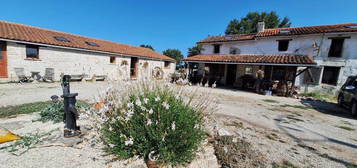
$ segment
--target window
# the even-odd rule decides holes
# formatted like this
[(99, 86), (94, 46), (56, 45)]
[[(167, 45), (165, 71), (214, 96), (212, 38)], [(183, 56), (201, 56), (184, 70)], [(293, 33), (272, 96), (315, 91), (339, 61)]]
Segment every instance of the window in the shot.
[(345, 26), (346, 28), (357, 29), (357, 25), (348, 25), (350, 26)]
[(69, 42), (71, 41), (67, 39), (67, 38), (59, 36), (55, 36), (54, 39), (58, 41), (65, 42)]
[(253, 70), (252, 66), (246, 66), (245, 69), (245, 74), (248, 75), (252, 75), (253, 74)]
[(165, 61), (164, 64), (165, 68), (169, 68), (170, 64), (170, 62), (169, 61)]
[(220, 44), (214, 44), (213, 46), (214, 48), (213, 53), (216, 54), (220, 53)]
[(330, 49), (328, 55), (330, 57), (340, 57), (342, 56), (342, 52), (344, 40), (343, 38), (338, 38), (334, 39), (330, 39), (332, 40), (331, 43)]
[(111, 58), (110, 56), (110, 63), (115, 63), (116, 61), (116, 57), (112, 56)]
[(94, 42), (90, 42), (86, 41), (85, 43), (90, 46), (99, 47), (99, 45), (98, 44)]
[(278, 51), (287, 51), (288, 49), (289, 44), (289, 40), (278, 40)]
[(321, 83), (332, 85), (337, 85), (340, 69), (340, 67), (324, 67), (323, 72), (322, 81)]
[(290, 30), (280, 30), (280, 34), (289, 34), (290, 32)]
[(34, 45), (26, 45), (26, 58), (37, 59), (39, 58), (39, 47)]
[[(304, 81), (303, 79), (304, 84), (308, 84), (317, 85), (319, 84), (319, 82), (321, 71), (323, 69), (319, 68), (314, 67), (307, 69), (304, 73)], [(311, 72), (311, 76), (309, 75), (309, 71)]]

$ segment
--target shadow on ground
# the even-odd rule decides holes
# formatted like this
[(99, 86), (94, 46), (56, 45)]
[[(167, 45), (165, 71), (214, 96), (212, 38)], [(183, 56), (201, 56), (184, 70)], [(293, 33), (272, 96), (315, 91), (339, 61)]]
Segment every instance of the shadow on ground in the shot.
[(349, 110), (338, 106), (336, 103), (326, 102), (314, 100), (305, 99), (301, 99), (301, 103), (310, 107), (311, 107), (317, 111), (328, 115), (331, 115), (343, 118), (353, 119), (357, 119), (357, 117), (352, 116), (349, 111)]

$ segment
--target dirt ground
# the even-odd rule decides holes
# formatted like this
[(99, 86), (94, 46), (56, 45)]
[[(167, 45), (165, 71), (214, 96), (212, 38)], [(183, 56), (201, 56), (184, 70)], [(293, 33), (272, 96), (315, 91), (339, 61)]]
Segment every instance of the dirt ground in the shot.
[[(255, 149), (261, 152), (266, 158), (269, 163), (277, 162), (278, 163), (286, 160), (300, 167), (344, 167), (357, 164), (357, 118), (353, 118), (344, 110), (331, 103), (272, 96), (264, 96), (253, 93), (235, 90), (215, 88), (202, 88), (197, 91), (209, 92), (219, 100), (218, 110), (214, 112), (212, 117), (213, 121), (212, 124), (219, 134), (225, 134), (236, 135), (251, 143)], [(60, 95), (62, 90), (59, 83), (42, 83), (38, 84), (0, 84), (0, 106), (12, 105), (49, 100), (50, 96), (55, 94)], [(96, 83), (71, 83), (71, 92), (75, 92), (79, 93), (79, 99), (89, 101), (94, 101), (94, 96), (110, 85), (105, 82), (98, 82)], [(39, 129), (44, 126), (36, 122), (28, 122), (24, 124), (25, 121), (30, 121), (35, 115), (26, 115), (18, 118), (4, 119), (0, 119), (0, 127), (4, 127), (11, 130), (15, 133), (22, 134), (34, 130), (30, 129), (26, 129), (28, 123)], [(27, 158), (40, 158), (45, 160), (50, 163), (58, 163), (58, 159), (52, 159), (57, 155), (40, 152), (41, 148), (35, 148), (26, 153)], [(90, 151), (72, 149), (57, 147), (46, 148), (49, 149), (53, 148), (54, 153), (62, 150), (74, 150), (73, 156), (83, 157), (90, 158), (84, 162), (92, 163), (93, 157), (98, 159), (97, 153), (92, 156)], [(0, 151), (0, 156), (6, 156), (7, 161), (16, 165), (16, 157), (10, 156), (2, 151)]]

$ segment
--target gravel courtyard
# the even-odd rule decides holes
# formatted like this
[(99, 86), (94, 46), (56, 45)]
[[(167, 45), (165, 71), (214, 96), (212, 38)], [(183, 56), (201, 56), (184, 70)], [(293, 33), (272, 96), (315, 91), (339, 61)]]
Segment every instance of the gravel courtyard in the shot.
[[(279, 162), (286, 160), (300, 167), (343, 167), (357, 164), (357, 118), (353, 118), (343, 109), (339, 108), (335, 104), (273, 96), (265, 96), (243, 91), (215, 88), (199, 88), (191, 86), (201, 92), (209, 92), (219, 100), (218, 110), (212, 114), (212, 127), (220, 134), (236, 135), (252, 144), (254, 149), (262, 153), (268, 163)], [(59, 145), (47, 146), (31, 149), (23, 155), (15, 156), (0, 150), (1, 167), (14, 167), (22, 165), (26, 167), (102, 167), (106, 164), (106, 160), (101, 158), (100, 150), (91, 146), (90, 137), (85, 137), (89, 141), (75, 146), (76, 142), (65, 142), (73, 145), (67, 146)], [(62, 91), (59, 83), (40, 83), (36, 84), (0, 84), (0, 107), (48, 100), (51, 95), (60, 95)], [(36, 131), (48, 131), (58, 128), (63, 130), (63, 123), (56, 124), (36, 122), (32, 122), (38, 114), (22, 115), (15, 118), (6, 118), (0, 119), (0, 127), (6, 128), (19, 135)], [(79, 99), (92, 102), (99, 92), (110, 85), (105, 82), (88, 83), (72, 82), (70, 91), (79, 93)], [(196, 167), (200, 165), (218, 165), (211, 163), (215, 161), (212, 147), (206, 146), (199, 158), (207, 159), (207, 163), (197, 163)], [(134, 161), (133, 167), (141, 167), (145, 165), (141, 161)], [(121, 167), (125, 163), (118, 163), (113, 165), (107, 163), (107, 167)], [(55, 137), (56, 143), (66, 141), (59, 137)], [(81, 121), (82, 127), (85, 131), (85, 121)], [(67, 151), (69, 157), (65, 154)]]

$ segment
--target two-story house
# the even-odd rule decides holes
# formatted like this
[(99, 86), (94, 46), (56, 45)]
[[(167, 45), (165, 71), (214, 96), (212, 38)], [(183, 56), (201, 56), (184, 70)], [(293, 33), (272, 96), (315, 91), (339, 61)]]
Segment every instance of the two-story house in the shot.
[(21, 75), (31, 76), (33, 74), (45, 75), (47, 69), (52, 69), (53, 77), (55, 81), (60, 80), (61, 74), (78, 75), (83, 74), (89, 78), (96, 76), (105, 76), (109, 79), (113, 80), (146, 77), (152, 77), (153, 73), (159, 70), (162, 76), (167, 77), (175, 71), (175, 60), (171, 58), (146, 48), (132, 46), (83, 36), (60, 32), (31, 26), (3, 21), (0, 21), (0, 82), (17, 81), (19, 77), (16, 70), (18, 69), (22, 70)]
[(306, 91), (321, 90), (333, 93), (346, 79), (349, 75), (357, 75), (357, 23), (332, 25), (266, 29), (264, 27), (264, 22), (258, 22), (258, 32), (253, 34), (248, 34), (217, 36), (210, 36), (198, 42), (204, 48), (200, 55), (193, 56), (185, 59), (189, 65), (191, 74), (195, 68), (199, 68), (195, 74), (201, 74), (209, 72), (210, 82), (215, 82), (224, 85), (236, 85), (240, 87), (244, 84), (244, 80), (248, 80), (249, 76), (256, 78), (255, 74), (258, 69), (262, 69), (264, 72), (265, 79), (274, 81), (279, 80), (283, 80), (291, 83), (292, 85), (299, 86), (302, 91)]

